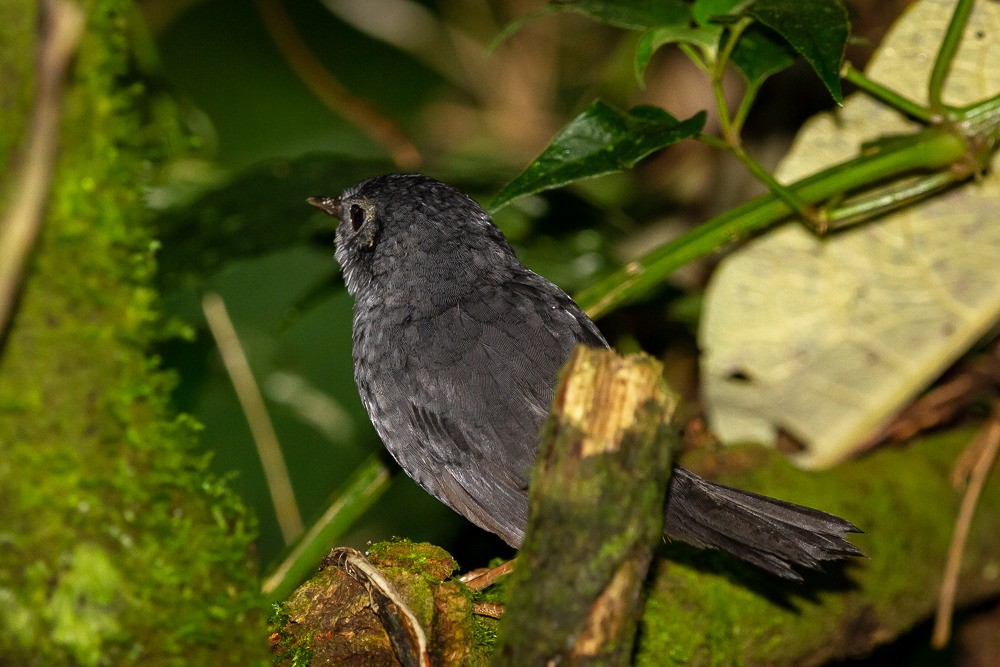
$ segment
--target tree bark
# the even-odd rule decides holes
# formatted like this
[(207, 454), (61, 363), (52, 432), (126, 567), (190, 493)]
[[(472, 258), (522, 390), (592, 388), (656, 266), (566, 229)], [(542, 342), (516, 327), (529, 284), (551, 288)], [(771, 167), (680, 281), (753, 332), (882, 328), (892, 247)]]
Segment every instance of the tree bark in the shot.
[(517, 559), (494, 665), (577, 664), (624, 665), (630, 662), (641, 604), (641, 591), (655, 547), (662, 540), (663, 510), (675, 434), (669, 423), (677, 401), (662, 379), (662, 364), (644, 355), (622, 357), (611, 351), (578, 347), (565, 367), (541, 441), (539, 457), (531, 487), (531, 511), (526, 538)]

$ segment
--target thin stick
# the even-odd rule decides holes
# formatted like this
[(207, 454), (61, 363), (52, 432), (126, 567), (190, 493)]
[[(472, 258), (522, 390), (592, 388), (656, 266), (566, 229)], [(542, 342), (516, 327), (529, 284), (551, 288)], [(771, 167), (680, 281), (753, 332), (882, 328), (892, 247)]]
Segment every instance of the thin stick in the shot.
[(48, 0), (44, 5), (45, 34), (36, 69), (37, 75), (36, 96), (27, 148), (14, 199), (7, 213), (0, 222), (0, 333), (6, 330), (12, 316), (28, 258), (34, 246), (42, 223), (58, 146), (60, 105), (65, 75), (83, 29), (84, 13), (76, 4), (62, 0)]
[(292, 69), (315, 95), (329, 108), (360, 128), (388, 150), (393, 161), (400, 168), (411, 169), (419, 165), (422, 159), (418, 150), (397, 125), (369, 102), (352, 94), (324, 65), (301, 36), (279, 0), (255, 0), (255, 5), (264, 25), (281, 54)]
[(950, 638), (951, 626), (962, 559), (975, 510), (987, 476), (993, 466), (1000, 448), (1000, 402), (994, 404), (994, 409), (990, 418), (970, 445), (979, 450), (979, 455), (969, 475), (969, 483), (962, 500), (944, 570), (932, 639), (932, 646), (939, 649), (947, 645)]
[(516, 561), (512, 559), (492, 568), (470, 572), (460, 577), (460, 580), (471, 589), (479, 591), (483, 590), (491, 585), (501, 578), (513, 572), (515, 567)]
[(930, 77), (928, 87), (928, 103), (931, 110), (942, 115), (947, 112), (946, 106), (943, 100), (943, 89), (953, 61), (959, 47), (970, 16), (975, 4), (975, 0), (958, 0), (955, 9), (940, 46)]
[(485, 616), (497, 619), (502, 618), (504, 611), (504, 606), (502, 603), (483, 601), (473, 601), (473, 613), (480, 616)]
[(278, 439), (268, 414), (260, 391), (222, 298), (218, 294), (210, 292), (204, 295), (202, 305), (205, 316), (241, 406), (246, 416), (263, 469), (279, 525), (285, 542), (289, 544), (303, 532), (303, 524)]

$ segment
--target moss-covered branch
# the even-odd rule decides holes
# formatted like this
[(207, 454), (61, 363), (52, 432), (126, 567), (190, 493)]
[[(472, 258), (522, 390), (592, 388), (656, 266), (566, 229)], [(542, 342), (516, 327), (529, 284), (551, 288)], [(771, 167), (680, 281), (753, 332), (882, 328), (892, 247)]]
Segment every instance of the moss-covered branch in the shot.
[[(827, 574), (807, 574), (803, 584), (778, 579), (722, 553), (701, 551), (678, 544), (665, 545), (656, 561), (643, 617), (636, 665), (820, 664), (837, 657), (861, 655), (907, 631), (933, 614), (944, 560), (961, 494), (947, 481), (952, 463), (972, 435), (968, 430), (935, 436), (903, 447), (887, 448), (828, 472), (816, 473), (795, 469), (777, 453), (756, 448), (739, 448), (684, 459), (683, 464), (724, 482), (828, 510), (851, 519), (867, 532), (854, 539), (870, 558), (831, 568)], [(958, 597), (963, 606), (1000, 594), (1000, 480), (987, 483), (968, 542)], [(482, 627), (484, 622), (450, 618), (455, 627)], [(368, 595), (358, 588), (359, 604), (367, 604)], [(471, 637), (483, 647), (483, 634), (465, 634)], [(311, 637), (303, 627), (298, 635)], [(348, 596), (340, 604), (352, 604)]]
[[(304, 584), (284, 604), (279, 605), (271, 620), (272, 644), (276, 664), (300, 667), (308, 664), (337, 665), (399, 665), (382, 621), (376, 613), (371, 591), (345, 568), (330, 565)], [(483, 637), (494, 632), (495, 621), (472, 616), (471, 594), (459, 581), (446, 579), (456, 570), (456, 562), (439, 547), (401, 541), (377, 543), (369, 548), (367, 555), (370, 562), (395, 590), (429, 638), (430, 657), (436, 667), (484, 664), (488, 656), (484, 647), (491, 643)]]
[[(821, 664), (833, 658), (861, 655), (909, 630), (934, 612), (947, 550), (962, 494), (948, 480), (952, 464), (972, 435), (969, 430), (935, 436), (903, 447), (888, 447), (825, 473), (809, 473), (792, 467), (777, 453), (754, 448), (738, 449), (683, 462), (704, 473), (719, 472), (721, 481), (827, 510), (850, 519), (867, 533), (853, 539), (869, 558), (853, 561), (824, 575), (809, 576), (803, 585), (780, 581), (721, 554), (695, 552), (680, 545), (668, 545), (650, 588), (638, 665), (691, 664)], [(1000, 483), (994, 478), (984, 489), (965, 555), (958, 597), (962, 606), (1000, 593)]]
[[(171, 382), (151, 358), (151, 346), (163, 329), (152, 279), (155, 271), (151, 217), (142, 197), (154, 168), (186, 146), (169, 100), (149, 97), (130, 57), (133, 7), (123, 0), (95, 0), (82, 3), (87, 16), (83, 37), (67, 82), (62, 110), (60, 147), (43, 227), (21, 282), (20, 296), (0, 354), (0, 636), (0, 664), (250, 664), (265, 651), (254, 564), (249, 552), (255, 524), (226, 486), (208, 472), (206, 459), (195, 450), (192, 423), (173, 414), (167, 402)], [(30, 63), (3, 68), (0, 89), (21, 91), (34, 62), (34, 48), (15, 52)], [(39, 12), (34, 2), (4, 3), (4, 24), (34, 28)], [(22, 129), (18, 138), (3, 137), (2, 147), (19, 146), (3, 157), (26, 155), (23, 117), (8, 126)], [(12, 183), (23, 164), (12, 158), (2, 164), (4, 183)]]
[(669, 424), (677, 400), (662, 379), (662, 365), (645, 355), (621, 357), (612, 351), (578, 347), (567, 363), (555, 395), (551, 413), (542, 434), (539, 457), (531, 485), (531, 510), (525, 542), (518, 556), (495, 665), (572, 664), (628, 665), (632, 650), (642, 587), (654, 549), (662, 533), (662, 517), (675, 431)]
[[(723, 553), (697, 550), (682, 544), (665, 544), (655, 564), (643, 616), (636, 664), (821, 664), (831, 659), (860, 655), (902, 634), (932, 615), (937, 603), (937, 591), (961, 494), (949, 481), (950, 468), (974, 431), (964, 430), (880, 450), (831, 471), (816, 473), (794, 468), (777, 452), (756, 448), (732, 448), (686, 457), (684, 464), (717, 481), (829, 511), (853, 521), (867, 533), (854, 539), (869, 557), (831, 566), (828, 573), (807, 573), (804, 584), (779, 579)], [(515, 664), (531, 664), (555, 655), (586, 661), (587, 655), (573, 653), (608, 585), (628, 563), (626, 544), (633, 544), (643, 517), (623, 508), (645, 494), (661, 499), (666, 479), (666, 458), (649, 462), (616, 483), (579, 486), (595, 466), (585, 457), (587, 438), (577, 431), (558, 428), (554, 417), (542, 442), (569, 442), (570, 447), (543, 447), (533, 485), (532, 523), (509, 596), (511, 617), (503, 630), (519, 648), (504, 647), (495, 658)], [(1000, 594), (1000, 483), (987, 484), (968, 544), (958, 598), (961, 605)], [(573, 383), (563, 380), (554, 403), (554, 415), (575, 411), (564, 403)], [(296, 627), (296, 636), (310, 638), (327, 625)], [(630, 410), (613, 410), (617, 419), (595, 421), (615, 434), (614, 423)], [(605, 376), (595, 385), (614, 395), (613, 379)], [(601, 660), (621, 657), (611, 640)], [(646, 504), (651, 526), (660, 520), (659, 510)], [(449, 627), (475, 627), (473, 621), (450, 620)], [(341, 642), (339, 655), (350, 655), (350, 642)], [(376, 626), (375, 633), (388, 651), (388, 639)], [(595, 378), (579, 372), (568, 381)], [(481, 656), (482, 644), (465, 654)], [(350, 599), (340, 599), (339, 615)], [(621, 397), (607, 403), (622, 407)], [(594, 410), (576, 407), (577, 415)], [(559, 581), (571, 582), (568, 593)]]

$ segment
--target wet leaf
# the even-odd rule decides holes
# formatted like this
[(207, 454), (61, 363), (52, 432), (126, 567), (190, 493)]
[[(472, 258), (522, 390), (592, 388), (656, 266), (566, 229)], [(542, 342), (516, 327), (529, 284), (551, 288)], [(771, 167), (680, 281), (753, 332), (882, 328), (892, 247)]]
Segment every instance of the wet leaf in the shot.
[(795, 61), (795, 54), (786, 42), (769, 30), (762, 29), (758, 26), (750, 26), (740, 38), (731, 56), (731, 61), (743, 74), (752, 87), (758, 87), (769, 77), (791, 66)]
[(682, 0), (658, 0), (654, 3), (647, 0), (555, 0), (549, 5), (558, 11), (565, 10), (579, 12), (597, 21), (628, 29), (647, 29), (655, 27), (686, 24), (691, 16), (688, 4)]
[(696, 135), (701, 131), (705, 121), (704, 111), (682, 122), (657, 107), (641, 106), (624, 113), (598, 100), (585, 110), (560, 131), (541, 155), (521, 174), (501, 190), (491, 205), (495, 211), (516, 198), (569, 184), (576, 181), (609, 173), (633, 166), (641, 159), (660, 149)]
[(836, 102), (842, 103), (843, 99), (840, 83), (840, 69), (850, 28), (847, 13), (839, 0), (758, 0), (747, 10), (750, 16), (782, 36), (813, 68)]

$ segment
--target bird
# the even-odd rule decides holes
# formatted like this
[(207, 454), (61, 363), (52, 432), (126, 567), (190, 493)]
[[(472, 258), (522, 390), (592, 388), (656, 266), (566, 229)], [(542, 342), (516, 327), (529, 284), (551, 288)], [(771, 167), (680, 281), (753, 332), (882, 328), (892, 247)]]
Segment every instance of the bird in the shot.
[[(599, 349), (610, 346), (596, 325), (562, 289), (524, 266), (488, 213), (462, 191), (422, 174), (398, 173), (371, 177), (334, 196), (308, 197), (307, 202), (339, 220), (335, 235), (335, 256), (354, 304), (352, 335), (354, 376), (360, 398), (382, 442), (404, 472), (427, 492), (475, 524), (516, 548), (522, 543), (528, 518), (528, 487), (541, 427), (546, 419), (560, 369), (577, 343)], [(664, 509), (663, 535), (698, 547), (724, 550), (779, 577), (802, 580), (797, 568), (821, 569), (822, 562), (863, 555), (845, 536), (860, 530), (847, 520), (819, 510), (711, 482), (676, 464), (671, 473)]]

